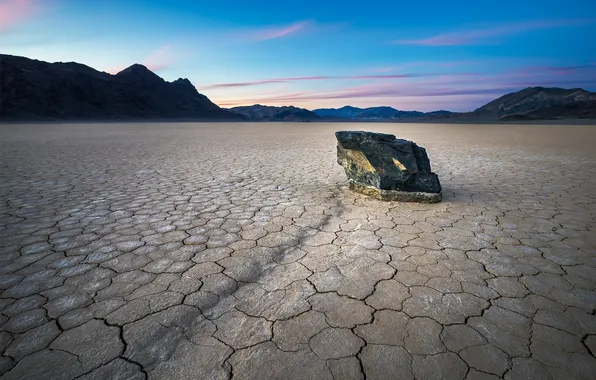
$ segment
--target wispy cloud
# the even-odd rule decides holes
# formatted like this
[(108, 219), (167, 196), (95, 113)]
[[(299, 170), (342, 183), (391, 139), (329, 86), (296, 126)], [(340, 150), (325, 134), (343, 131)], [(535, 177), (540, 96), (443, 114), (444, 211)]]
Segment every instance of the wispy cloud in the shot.
[(154, 51), (144, 58), (136, 62), (131, 62), (125, 65), (117, 66), (106, 69), (105, 72), (112, 74), (116, 74), (130, 65), (134, 63), (139, 63), (147, 67), (149, 70), (158, 72), (160, 71), (169, 69), (182, 59), (181, 53), (177, 50), (173, 48), (171, 44), (165, 44)]
[(140, 62), (144, 65), (149, 69), (153, 71), (157, 71), (164, 70), (169, 68), (177, 61), (177, 57), (173, 51), (171, 44), (167, 44), (162, 46), (145, 58)]
[(295, 77), (275, 78), (259, 80), (255, 81), (227, 83), (216, 84), (200, 87), (201, 90), (223, 88), (256, 86), (279, 83), (306, 81), (353, 79), (368, 79), (372, 80), (381, 79), (399, 79), (416, 78), (430, 75), (428, 74), (388, 74), (386, 75), (366, 75), (344, 76), (313, 76)]
[(399, 40), (393, 42), (397, 44), (415, 45), (432, 46), (447, 46), (472, 45), (492, 43), (499, 37), (503, 37), (515, 35), (534, 30), (583, 25), (594, 22), (594, 20), (582, 19), (574, 20), (553, 20), (531, 21), (488, 27), (464, 30), (435, 35), (431, 37), (420, 39)]
[(575, 68), (581, 74), (568, 76), (554, 75), (549, 72), (537, 70), (529, 72), (529, 67), (495, 74), (482, 76), (478, 75), (472, 78), (457, 74), (449, 74), (425, 77), (415, 82), (411, 81), (376, 81), (357, 86), (324, 90), (315, 90), (308, 92), (291, 92), (275, 94), (264, 94), (259, 97), (231, 99), (223, 99), (217, 103), (226, 106), (244, 105), (257, 103), (261, 104), (282, 105), (294, 104), (305, 107), (312, 106), (319, 107), (323, 104), (330, 106), (339, 106), (343, 103), (358, 105), (387, 103), (401, 109), (400, 104), (413, 104), (420, 110), (429, 110), (453, 107), (461, 107), (455, 99), (466, 99), (466, 104), (470, 104), (470, 110), (496, 97), (528, 87), (535, 86), (579, 87), (596, 85), (596, 76), (585, 76), (582, 67), (591, 67), (591, 65), (579, 65), (577, 66), (560, 66)]
[(431, 75), (433, 74), (388, 74), (386, 75), (365, 75), (351, 76), (337, 77), (335, 78), (342, 79), (396, 79), (415, 78), (427, 76)]
[(524, 72), (529, 73), (545, 73), (557, 75), (569, 75), (574, 74), (585, 73), (588, 71), (594, 71), (596, 68), (596, 62), (591, 64), (578, 65), (564, 66), (547, 66), (529, 67), (524, 69)]
[(256, 86), (270, 84), (279, 83), (283, 83), (295, 81), (302, 81), (319, 80), (330, 79), (333, 77), (323, 76), (310, 76), (308, 77), (298, 77), (278, 78), (266, 79), (254, 81), (242, 82), (224, 83), (209, 85), (200, 88), (203, 89), (213, 89), (220, 88), (241, 87)]
[(251, 31), (247, 33), (249, 37), (252, 41), (262, 41), (269, 40), (286, 37), (300, 33), (305, 32), (313, 28), (314, 24), (313, 20), (302, 20), (288, 25), (273, 27), (268, 27)]
[(383, 73), (391, 72), (395, 71), (399, 69), (398, 67), (390, 66), (385, 66), (387, 67), (382, 67), (371, 70), (374, 72)]
[(234, 30), (230, 34), (226, 33), (228, 39), (236, 41), (241, 41), (260, 42), (277, 39), (294, 37), (299, 35), (314, 34), (318, 35), (332, 32), (344, 28), (348, 23), (320, 23), (313, 19), (307, 19), (294, 22), (289, 24), (254, 27), (247, 29)]
[(36, 12), (35, 5), (32, 0), (0, 0), (0, 32), (29, 18)]
[(372, 83), (340, 89), (283, 94), (273, 96), (248, 99), (228, 100), (221, 103), (229, 105), (259, 103), (270, 104), (280, 104), (299, 103), (335, 99), (353, 99), (398, 97), (414, 97), (460, 95), (489, 94), (502, 93), (503, 88), (510, 89), (512, 85), (504, 84), (498, 85), (492, 82), (489, 86), (475, 85), (474, 81), (451, 79), (444, 76), (439, 79), (435, 79), (419, 83)]
[[(510, 85), (497, 88), (467, 88), (463, 89), (455, 88), (440, 88), (436, 89), (424, 88), (415, 89), (409, 86), (391, 86), (379, 85), (377, 86), (368, 86), (360, 88), (348, 88), (334, 91), (318, 92), (306, 92), (287, 94), (282, 94), (277, 96), (265, 97), (250, 99), (226, 100), (217, 103), (221, 106), (232, 106), (250, 104), (293, 104), (310, 103), (329, 100), (336, 100), (340, 99), (360, 102), (365, 99), (390, 98), (396, 101), (400, 98), (414, 98), (437, 97), (480, 95), (501, 95), (507, 92), (513, 91), (517, 88)], [(441, 104), (436, 104), (435, 109), (441, 108)]]
[(459, 70), (465, 67), (476, 70), (480, 68), (488, 66), (493, 67), (498, 66), (499, 62), (506, 62), (506, 59), (487, 58), (483, 59), (463, 60), (437, 60), (415, 61), (400, 62), (399, 64), (373, 67), (371, 67), (368, 71), (372, 73), (391, 73), (402, 72), (419, 71), (438, 72), (447, 70), (452, 71), (451, 69), (457, 69)]

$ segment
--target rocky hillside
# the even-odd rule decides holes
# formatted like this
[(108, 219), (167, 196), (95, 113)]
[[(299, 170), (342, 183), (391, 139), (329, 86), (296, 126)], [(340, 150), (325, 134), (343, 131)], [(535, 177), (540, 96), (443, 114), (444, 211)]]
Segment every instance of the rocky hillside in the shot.
[(416, 111), (406, 111), (398, 110), (394, 108), (386, 106), (364, 108), (360, 108), (349, 106), (345, 106), (337, 109), (331, 108), (315, 109), (313, 112), (325, 119), (340, 119), (363, 120), (401, 120), (418, 118), (422, 118), (426, 116), (435, 116), (452, 114), (448, 111), (436, 111), (427, 113)]
[(283, 107), (266, 106), (257, 104), (250, 106), (241, 106), (228, 109), (230, 111), (240, 115), (246, 119), (252, 121), (311, 121), (320, 120), (321, 118), (311, 111), (305, 109), (292, 106), (281, 106)]
[(504, 119), (523, 119), (574, 118), (585, 117), (591, 113), (587, 110), (590, 108), (589, 102), (596, 102), (596, 94), (584, 90), (580, 88), (569, 89), (536, 87), (530, 87), (514, 93), (507, 94), (473, 111), (472, 115), (485, 118)]
[(11, 55), (0, 55), (0, 120), (17, 120), (30, 119), (35, 120), (90, 119), (218, 119), (243, 120), (240, 116), (222, 109), (213, 103), (205, 96), (199, 93), (188, 79), (179, 79), (173, 82), (167, 82), (142, 65), (135, 64), (115, 75), (111, 75), (77, 63), (49, 63)]

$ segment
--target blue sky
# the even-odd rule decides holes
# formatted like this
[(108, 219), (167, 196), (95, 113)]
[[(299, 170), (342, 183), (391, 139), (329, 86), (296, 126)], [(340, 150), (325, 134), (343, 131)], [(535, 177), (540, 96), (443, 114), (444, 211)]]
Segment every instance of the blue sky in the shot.
[(501, 95), (530, 86), (582, 87), (594, 91), (596, 85), (596, 2), (585, 0), (502, 1), (497, 2), (459, 1), (364, 1), (312, 0), (292, 1), (111, 0), (0, 0), (0, 53), (19, 55), (47, 61), (76, 61), (113, 74), (134, 63), (143, 63), (168, 81), (186, 77), (214, 102), (225, 107), (250, 104), (293, 105), (305, 108), (388, 105), (399, 109), (428, 111), (442, 109), (469, 111)]

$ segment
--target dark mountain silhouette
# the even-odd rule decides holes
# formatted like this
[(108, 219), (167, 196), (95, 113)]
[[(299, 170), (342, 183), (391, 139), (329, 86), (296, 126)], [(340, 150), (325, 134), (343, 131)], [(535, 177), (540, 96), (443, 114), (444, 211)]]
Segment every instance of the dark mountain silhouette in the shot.
[(579, 88), (570, 89), (556, 88), (530, 87), (517, 92), (507, 94), (471, 112), (473, 116), (484, 118), (509, 120), (534, 119), (569, 118), (587, 118), (595, 117), (594, 108), (594, 102), (596, 102), (596, 94)]
[(556, 88), (531, 87), (504, 95), (471, 112), (442, 114), (441, 112), (435, 113), (428, 113), (423, 117), (415, 121), (449, 122), (463, 122), (468, 123), (496, 121), (562, 120), (567, 119), (589, 119), (596, 118), (596, 94), (579, 88), (570, 89)]
[(596, 101), (592, 100), (593, 101), (583, 101), (572, 103), (561, 104), (529, 112), (524, 115), (536, 120), (545, 119), (558, 119), (581, 118), (579, 119), (588, 118), (596, 118)]
[(51, 63), (10, 55), (0, 55), (0, 119), (9, 120), (36, 119), (71, 119), (75, 120), (90, 119), (218, 119), (243, 120), (240, 116), (222, 109), (213, 103), (205, 96), (199, 93), (188, 79), (179, 79), (173, 82), (167, 82), (142, 65), (134, 64), (115, 75), (111, 75), (77, 63)]
[(375, 107), (362, 109), (355, 107), (347, 106), (337, 109), (316, 109), (312, 111), (326, 119), (377, 120), (418, 121), (422, 122), (429, 121), (473, 122), (478, 121), (493, 121), (497, 120), (508, 121), (596, 118), (596, 94), (579, 88), (570, 89), (556, 88), (530, 87), (517, 92), (504, 95), (471, 112), (457, 113), (442, 110), (424, 113), (416, 111), (401, 111), (388, 107)]
[(316, 109), (312, 111), (321, 117), (326, 118), (338, 118), (355, 119), (364, 109), (350, 106), (345, 106), (340, 108), (334, 109), (336, 108), (326, 108)]
[(228, 109), (230, 111), (241, 115), (246, 119), (252, 121), (313, 121), (322, 119), (318, 115), (313, 112), (306, 109), (294, 107), (295, 106), (286, 106), (278, 107), (257, 104), (250, 106), (241, 106)]
[(437, 110), (439, 111), (434, 111), (425, 113), (424, 115), (433, 117), (434, 116), (445, 116), (449, 115), (456, 114), (456, 113), (450, 111), (442, 110)]
[(200, 94), (188, 79), (167, 82), (144, 66), (135, 64), (114, 75), (98, 71), (82, 64), (71, 62), (48, 63), (23, 57), (0, 54), (0, 120), (105, 120), (160, 119), (284, 121), (346, 120), (365, 121), (433, 121), (468, 122), (501, 120), (506, 121), (561, 119), (596, 118), (596, 94), (579, 88), (573, 89), (530, 87), (514, 93), (507, 94), (471, 112), (457, 113), (442, 110), (433, 112), (403, 111), (388, 107), (359, 108), (348, 106), (337, 109), (332, 108), (308, 110), (291, 106), (278, 107), (259, 105), (223, 109), (214, 104), (204, 95)]

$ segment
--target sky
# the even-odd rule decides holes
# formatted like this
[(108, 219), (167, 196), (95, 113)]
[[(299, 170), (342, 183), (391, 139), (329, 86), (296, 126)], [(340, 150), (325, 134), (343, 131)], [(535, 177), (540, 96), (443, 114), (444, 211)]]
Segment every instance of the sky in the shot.
[(257, 104), (278, 106), (289, 105), (311, 109), (317, 108), (389, 106), (402, 110), (431, 111), (435, 110), (470, 111), (504, 94), (532, 86), (596, 89), (596, 0), (501, 0), (496, 2), (427, 0), (423, 1), (259, 0), (0, 0), (0, 53), (23, 56), (50, 62), (79, 62), (104, 72), (115, 73), (135, 63), (141, 63), (168, 81), (187, 77), (200, 92), (222, 107)]

